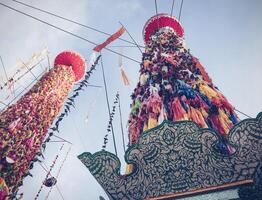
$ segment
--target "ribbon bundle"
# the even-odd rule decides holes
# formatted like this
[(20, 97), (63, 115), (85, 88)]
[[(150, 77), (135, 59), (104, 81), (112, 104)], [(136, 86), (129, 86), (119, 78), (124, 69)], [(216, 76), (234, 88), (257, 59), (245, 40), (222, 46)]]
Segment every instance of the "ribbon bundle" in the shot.
[(195, 122), (202, 128), (210, 128), (217, 132), (224, 138), (235, 123), (239, 122), (233, 107), (213, 83), (204, 68), (200, 63), (190, 52), (190, 50), (185, 48), (183, 38), (178, 36), (175, 32), (170, 29), (164, 29), (154, 33), (149, 40), (146, 46), (141, 65), (139, 81), (131, 97), (133, 101), (131, 105), (131, 112), (129, 116), (128, 127), (130, 141), (130, 145), (136, 143), (140, 134), (159, 125), (162, 121), (164, 113), (166, 119), (173, 121), (191, 120)]

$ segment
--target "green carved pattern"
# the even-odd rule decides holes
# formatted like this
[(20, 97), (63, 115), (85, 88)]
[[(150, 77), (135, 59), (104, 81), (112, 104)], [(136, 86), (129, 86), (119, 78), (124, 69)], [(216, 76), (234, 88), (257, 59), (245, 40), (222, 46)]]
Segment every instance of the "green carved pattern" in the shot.
[(262, 112), (254, 119), (247, 119), (240, 122), (233, 127), (228, 136), (228, 141), (237, 151), (231, 156), (222, 155), (214, 148), (221, 137), (211, 129), (202, 129), (195, 123), (191, 121), (185, 121), (175, 122), (165, 121), (160, 125), (143, 133), (136, 144), (130, 147), (125, 154), (125, 159), (128, 164), (133, 164), (134, 168), (132, 174), (124, 175), (120, 175), (120, 160), (113, 154), (103, 150), (94, 154), (84, 153), (78, 156), (78, 157), (109, 195), (114, 199), (136, 199), (138, 200), (193, 190), (211, 187), (248, 179), (253, 179), (257, 185), (261, 185), (262, 157)]

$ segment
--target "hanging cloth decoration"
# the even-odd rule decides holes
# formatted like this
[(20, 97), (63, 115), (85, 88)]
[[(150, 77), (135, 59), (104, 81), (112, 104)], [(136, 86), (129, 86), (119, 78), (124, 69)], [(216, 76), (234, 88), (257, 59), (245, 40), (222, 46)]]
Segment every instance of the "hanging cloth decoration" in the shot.
[(118, 31), (113, 34), (104, 42), (96, 46), (93, 50), (97, 52), (99, 52), (105, 47), (112, 42), (117, 39), (125, 32), (125, 28), (122, 26)]
[(93, 51), (90, 57), (89, 66), (95, 65), (94, 64), (95, 62), (97, 57), (97, 53), (99, 52), (109, 44), (120, 37), (125, 31), (124, 27), (122, 26), (120, 29), (109, 37), (108, 36), (107, 40), (93, 48)]
[[(122, 80), (125, 86), (131, 85), (130, 84), (130, 82), (123, 68), (123, 62), (122, 55), (120, 55), (119, 56), (119, 67), (121, 75)], [(121, 48), (120, 50), (121, 54), (123, 53), (123, 49)]]
[(122, 69), (124, 68), (120, 68), (121, 74), (122, 79), (125, 86), (131, 85), (130, 84), (129, 80), (124, 70)]

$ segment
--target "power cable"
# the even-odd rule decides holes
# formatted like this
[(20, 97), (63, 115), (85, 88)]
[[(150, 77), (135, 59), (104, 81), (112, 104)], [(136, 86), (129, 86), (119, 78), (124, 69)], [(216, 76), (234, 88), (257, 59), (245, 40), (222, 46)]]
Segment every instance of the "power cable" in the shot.
[(123, 123), (122, 116), (121, 107), (120, 98), (120, 94), (118, 100), (119, 100), (118, 104), (120, 119), (121, 131), (122, 135), (122, 139), (124, 152), (126, 151), (125, 148), (125, 141), (124, 136)]
[(170, 16), (171, 15), (172, 17), (173, 13), (173, 12), (175, 0), (173, 0), (171, 10)]
[[(34, 79), (29, 85), (24, 88), (24, 90), (23, 90), (10, 101), (7, 105), (8, 106), (12, 103), (26, 90), (36, 81)], [(45, 72), (43, 72), (36, 78), (40, 78)], [(5, 108), (0, 111), (2, 111), (6, 108), (5, 106)]]
[[(66, 18), (60, 15), (55, 14), (49, 11), (44, 10), (39, 8), (25, 3), (20, 1), (14, 0), (10, 0), (15, 2), (17, 3), (31, 8), (39, 11), (50, 15), (64, 20), (75, 24), (80, 26), (97, 32), (105, 35), (110, 36), (111, 34), (105, 32), (92, 27), (87, 25), (85, 25), (76, 21)], [(130, 44), (135, 44), (127, 40), (121, 38), (117, 38), (120, 40), (126, 42)], [(140, 45), (138, 45), (141, 47), (144, 47)]]
[(102, 86), (89, 84), (88, 83), (87, 87), (93, 87), (98, 88), (102, 88)]
[(178, 20), (180, 21), (181, 15), (182, 14), (183, 2), (185, 0), (182, 0), (181, 3), (180, 7), (179, 16)]
[(77, 124), (73, 115), (72, 114), (72, 119), (74, 128), (76, 132), (76, 133), (78, 136), (80, 140), (80, 142), (82, 146), (84, 151), (88, 149), (87, 148), (86, 145), (84, 141), (85, 141), (82, 137), (79, 130), (77, 125), (75, 124)]
[(72, 143), (67, 140), (65, 140), (65, 139), (54, 134), (53, 137), (55, 137), (63, 141), (60, 142), (65, 142), (70, 144), (73, 145)]
[(235, 110), (240, 113), (249, 118), (253, 118), (252, 117), (248, 115), (243, 112), (242, 112), (235, 108), (234, 110)]
[(33, 72), (32, 72), (30, 68), (28, 68), (28, 67), (23, 61), (22, 63), (31, 74), (35, 79), (37, 82), (37, 79)]
[[(61, 28), (57, 26), (45, 21), (31, 15), (16, 9), (12, 7), (7, 5), (0, 2), (0, 6), (1, 5), (12, 10), (29, 17), (33, 19), (49, 26), (61, 31), (77, 38), (87, 42), (93, 45), (97, 46), (98, 44), (94, 42), (76, 34), (67, 30)], [(106, 47), (103, 48), (110, 52), (115, 54), (120, 55), (128, 59), (140, 64), (140, 62), (128, 56), (121, 54), (116, 51), (113, 50)]]
[(1, 55), (0, 57), (1, 61), (3, 69), (4, 69), (4, 71), (7, 82), (6, 82), (8, 86), (10, 89), (11, 94), (13, 94), (14, 96), (14, 94), (11, 88), (11, 84), (10, 84), (8, 76), (6, 71), (5, 66), (3, 62)]
[[(103, 62), (102, 55), (100, 52), (101, 57), (101, 61), (99, 62), (101, 62), (102, 70), (103, 79), (105, 91), (106, 96), (106, 100), (108, 109), (109, 118), (111, 118), (111, 114), (109, 101), (108, 94), (107, 85), (105, 77)], [(117, 152), (116, 143), (114, 131), (113, 126), (113, 124), (111, 124), (111, 127), (113, 139), (114, 147), (116, 156), (117, 156)]]
[[(59, 168), (55, 178), (56, 178), (57, 181), (60, 174), (65, 162), (68, 157), (69, 154), (71, 150), (71, 146), (70, 146), (67, 152), (66, 153), (66, 154), (63, 160), (62, 161), (62, 162)], [(53, 185), (52, 185), (49, 190), (45, 198), (45, 200), (47, 200), (49, 196), (50, 195), (53, 188)], [(63, 200), (64, 198), (61, 192), (58, 187), (55, 188), (57, 188), (60, 195)]]
[(143, 53), (141, 49), (137, 43), (129, 32), (124, 25), (120, 22), (119, 22), (124, 28), (129, 36), (135, 44), (141, 53), (142, 55)]
[(47, 53), (47, 58), (49, 70), (50, 70), (51, 66), (50, 64), (50, 60), (48, 55)]
[(48, 179), (49, 175), (51, 175), (51, 173), (55, 165), (57, 160), (59, 157), (59, 155), (62, 150), (64, 146), (64, 145), (63, 143), (59, 149), (59, 150), (58, 154), (55, 156), (55, 158), (50, 166), (50, 167), (47, 174), (46, 174), (45, 178), (40, 187), (34, 199), (37, 200), (44, 186), (44, 182)]
[[(3, 86), (0, 87), (0, 91), (1, 90), (9, 84), (7, 83), (15, 83), (17, 82), (27, 74), (29, 73), (29, 70), (28, 70), (17, 78), (18, 79), (14, 79), (14, 77), (22, 71), (18, 70), (17, 70), (13, 76), (6, 82), (5, 82)], [(39, 60), (36, 64), (35, 63), (32, 67), (28, 68), (31, 70), (38, 66), (44, 59)]]
[(62, 193), (57, 184), (55, 186), (60, 196), (63, 200), (65, 200), (64, 195), (63, 197)]
[[(133, 48), (137, 48), (137, 46), (135, 45), (111, 45), (108, 47), (113, 48), (115, 47), (116, 48), (122, 47)], [(141, 48), (141, 47), (140, 46), (140, 48)]]
[(155, 0), (155, 5), (154, 3), (155, 7), (155, 11), (157, 16), (157, 24), (159, 30), (159, 20), (158, 11), (157, 0)]
[(4, 70), (5, 76), (8, 83), (8, 78), (6, 70), (1, 56), (0, 57), (2, 66)]

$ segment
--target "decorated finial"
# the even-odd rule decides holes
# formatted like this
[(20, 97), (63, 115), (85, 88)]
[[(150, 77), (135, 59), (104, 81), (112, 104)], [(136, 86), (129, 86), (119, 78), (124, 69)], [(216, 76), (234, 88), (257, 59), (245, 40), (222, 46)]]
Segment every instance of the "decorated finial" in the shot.
[(61, 65), (71, 66), (74, 72), (75, 76), (75, 81), (79, 81), (84, 75), (86, 67), (85, 60), (81, 55), (75, 52), (71, 51), (63, 51), (65, 52), (61, 52), (55, 59), (54, 64), (55, 67)]
[(143, 35), (145, 43), (146, 44), (148, 44), (150, 36), (156, 32), (159, 29), (166, 27), (168, 27), (174, 30), (179, 37), (182, 37), (184, 33), (184, 31), (179, 21), (174, 17), (167, 14), (161, 13), (163, 14), (159, 14), (152, 17), (147, 21), (143, 29)]

